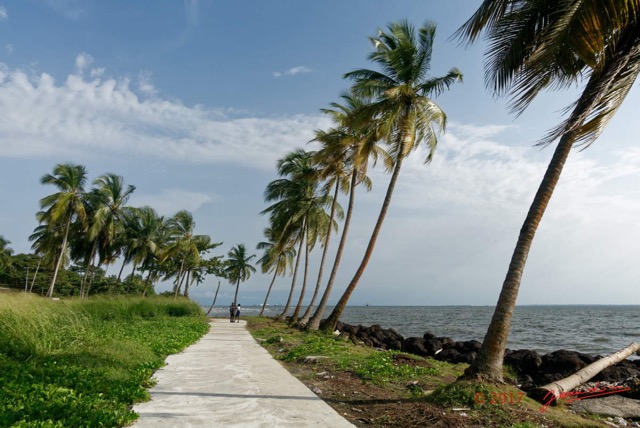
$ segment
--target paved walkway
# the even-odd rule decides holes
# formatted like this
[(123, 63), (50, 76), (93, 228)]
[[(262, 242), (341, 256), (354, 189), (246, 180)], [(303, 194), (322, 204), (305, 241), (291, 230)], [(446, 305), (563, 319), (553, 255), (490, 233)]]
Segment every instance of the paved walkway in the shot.
[(231, 323), (227, 320), (212, 319), (210, 331), (200, 340), (180, 354), (169, 356), (166, 361), (167, 365), (156, 372), (157, 385), (150, 390), (152, 401), (134, 406), (134, 410), (141, 415), (135, 427), (305, 427), (354, 427), (343, 418), (274, 360), (267, 351), (257, 344), (245, 328), (245, 322)]

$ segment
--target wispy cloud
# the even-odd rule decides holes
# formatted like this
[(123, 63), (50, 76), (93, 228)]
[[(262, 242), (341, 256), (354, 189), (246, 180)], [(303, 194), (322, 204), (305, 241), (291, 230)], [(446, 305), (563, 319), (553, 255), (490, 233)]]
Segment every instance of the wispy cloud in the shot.
[(178, 162), (207, 164), (231, 163), (271, 170), (277, 159), (292, 148), (303, 145), (312, 138), (312, 130), (329, 125), (325, 117), (300, 115), (284, 117), (238, 117), (227, 110), (214, 110), (196, 106), (186, 106), (179, 102), (158, 97), (149, 73), (141, 73), (137, 81), (132, 83), (128, 78), (105, 77), (104, 69), (90, 69), (93, 59), (88, 53), (78, 55), (75, 65), (76, 71), (60, 83), (47, 73), (26, 72), (0, 64), (0, 105), (7, 113), (0, 116), (0, 156), (43, 158), (53, 155), (72, 158), (99, 156), (134, 156), (168, 159)]
[(9, 16), (8, 13), (7, 9), (3, 6), (0, 6), (0, 21), (8, 19)]
[(283, 72), (275, 72), (274, 71), (273, 76), (277, 78), (284, 76), (291, 76), (296, 75), (302, 73), (308, 73), (312, 72), (312, 69), (306, 66), (298, 66), (289, 69)]
[(219, 196), (199, 192), (195, 192), (185, 189), (171, 188), (162, 190), (159, 194), (142, 194), (134, 193), (131, 198), (130, 203), (131, 206), (152, 206), (160, 215), (169, 216), (175, 214), (177, 207), (193, 212), (197, 210), (204, 205), (217, 201)]
[(15, 50), (13, 45), (11, 44), (6, 44), (5, 47), (5, 51), (9, 54), (13, 53), (14, 51)]

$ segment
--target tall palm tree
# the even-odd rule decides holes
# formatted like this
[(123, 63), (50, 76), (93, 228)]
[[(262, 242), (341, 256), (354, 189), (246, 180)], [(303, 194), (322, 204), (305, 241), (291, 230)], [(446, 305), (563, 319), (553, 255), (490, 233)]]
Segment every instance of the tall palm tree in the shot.
[(295, 257), (296, 253), (295, 249), (291, 246), (281, 246), (281, 243), (277, 242), (272, 228), (269, 227), (264, 230), (264, 234), (268, 241), (259, 242), (256, 249), (264, 250), (264, 256), (257, 261), (261, 264), (262, 273), (273, 272), (273, 276), (267, 291), (259, 316), (262, 316), (267, 305), (270, 293), (277, 277), (286, 275), (287, 271), (292, 269), (293, 261)]
[(108, 172), (93, 181), (94, 187), (91, 192), (93, 205), (87, 236), (88, 241), (92, 243), (86, 271), (81, 286), (81, 297), (84, 297), (86, 293), (84, 289), (85, 279), (98, 250), (101, 252), (100, 264), (110, 259), (113, 254), (119, 252), (118, 243), (125, 231), (126, 209), (125, 205), (132, 194), (135, 190), (135, 186), (131, 185), (125, 186), (123, 177)]
[(177, 263), (178, 268), (177, 272), (171, 272), (169, 276), (176, 274), (176, 279), (174, 291), (176, 298), (181, 289), (182, 284), (186, 278), (185, 265), (189, 259), (195, 262), (199, 257), (199, 251), (196, 242), (198, 238), (194, 234), (195, 222), (191, 213), (185, 210), (178, 212), (167, 221), (167, 226), (170, 232), (172, 243), (167, 247), (166, 252), (163, 258), (174, 257)]
[(270, 214), (270, 222), (279, 242), (285, 245), (299, 243), (290, 293), (283, 311), (277, 319), (284, 320), (290, 305), (294, 290), (299, 264), (304, 246), (305, 266), (300, 296), (292, 318), (295, 323), (300, 310), (301, 303), (305, 293), (308, 268), (308, 255), (316, 242), (319, 222), (322, 218), (323, 208), (331, 204), (329, 195), (317, 195), (318, 183), (318, 172), (314, 159), (314, 153), (297, 149), (278, 161), (278, 174), (284, 178), (275, 180), (268, 184), (265, 194), (266, 201), (277, 201), (261, 212)]
[(345, 77), (354, 80), (353, 91), (356, 95), (372, 99), (371, 103), (359, 112), (364, 117), (377, 123), (378, 135), (383, 138), (389, 147), (388, 153), (393, 157), (392, 174), (379, 215), (361, 263), (345, 291), (322, 327), (326, 330), (334, 330), (341, 315), (350, 297), (358, 283), (369, 261), (388, 209), (404, 158), (424, 141), (429, 151), (426, 162), (432, 159), (437, 143), (437, 130), (444, 131), (446, 124), (446, 115), (441, 109), (429, 96), (437, 96), (454, 83), (462, 80), (462, 74), (454, 67), (444, 77), (432, 77), (428, 75), (436, 29), (435, 24), (425, 23), (418, 31), (417, 38), (413, 26), (406, 21), (402, 21), (388, 25), (388, 32), (380, 31), (377, 37), (370, 37), (375, 49), (368, 58), (380, 66), (382, 71), (361, 69), (346, 73)]
[(126, 247), (125, 253), (125, 261), (133, 262), (134, 266), (141, 266), (143, 270), (147, 270), (148, 273), (143, 292), (145, 296), (152, 276), (150, 265), (151, 266), (153, 260), (157, 260), (161, 256), (163, 242), (162, 241), (164, 222), (164, 218), (158, 215), (154, 209), (148, 206), (140, 208), (130, 208), (124, 211), (124, 216), (125, 230), (123, 243)]
[(477, 11), (457, 33), (460, 37), (472, 43), (484, 31), (489, 41), (486, 66), (486, 81), (496, 94), (512, 94), (511, 107), (516, 112), (522, 112), (541, 91), (574, 85), (587, 76), (587, 82), (582, 93), (572, 106), (568, 118), (545, 136), (539, 143), (547, 145), (559, 138), (558, 144), (529, 210), (519, 235), (493, 316), (478, 356), (466, 372), (466, 377), (501, 382), (503, 378), (502, 364), (509, 331), (524, 268), (535, 233), (554, 190), (571, 149), (577, 143), (586, 147), (594, 142), (620, 107), (640, 72), (640, 2), (636, 0), (617, 0), (601, 2), (538, 0), (532, 1), (485, 0)]
[(249, 279), (252, 273), (256, 273), (256, 269), (249, 263), (256, 255), (247, 255), (246, 247), (242, 244), (239, 244), (231, 249), (228, 253), (227, 265), (225, 269), (225, 272), (229, 281), (236, 286), (233, 303), (234, 307), (237, 307), (237, 299), (240, 283)]
[(46, 209), (38, 219), (49, 227), (57, 228), (62, 225), (64, 232), (62, 242), (49, 289), (46, 296), (52, 298), (58, 273), (66, 253), (70, 227), (73, 221), (77, 220), (82, 223), (86, 221), (86, 215), (83, 202), (84, 194), (84, 185), (87, 179), (87, 174), (84, 166), (71, 164), (57, 164), (53, 170), (53, 174), (46, 174), (40, 179), (41, 183), (54, 185), (59, 191), (40, 200), (41, 209)]
[[(343, 94), (344, 105), (337, 103), (331, 103), (332, 108), (322, 110), (332, 117), (337, 127), (326, 131), (317, 131), (315, 140), (321, 143), (323, 147), (317, 152), (316, 158), (321, 168), (320, 176), (328, 180), (327, 184), (335, 181), (336, 187), (349, 194), (349, 201), (342, 233), (328, 282), (317, 309), (311, 318), (307, 320), (304, 315), (300, 323), (306, 323), (309, 330), (317, 330), (327, 305), (338, 270), (348, 234), (354, 203), (355, 189), (357, 185), (364, 184), (367, 190), (371, 190), (371, 181), (366, 175), (370, 158), (376, 163), (378, 157), (387, 155), (377, 144), (377, 138), (374, 126), (369, 123), (355, 123), (356, 112), (366, 104), (365, 100), (350, 94)], [(318, 283), (321, 279), (322, 272), (318, 273)], [(308, 308), (312, 309), (313, 300)], [(328, 241), (325, 245), (325, 251), (328, 244)]]

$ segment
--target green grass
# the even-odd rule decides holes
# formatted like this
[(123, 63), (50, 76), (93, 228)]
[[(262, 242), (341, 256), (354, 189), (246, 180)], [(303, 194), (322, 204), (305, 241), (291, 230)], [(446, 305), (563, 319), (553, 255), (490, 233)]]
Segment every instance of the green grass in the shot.
[(202, 336), (208, 329), (208, 324), (198, 305), (190, 301), (161, 298), (130, 298), (53, 301), (22, 295), (5, 295), (0, 303), (0, 410), (0, 427), (113, 427), (127, 425), (138, 417), (130, 410), (133, 403), (148, 399), (146, 388), (152, 385), (151, 374), (162, 365), (167, 355), (179, 352)]

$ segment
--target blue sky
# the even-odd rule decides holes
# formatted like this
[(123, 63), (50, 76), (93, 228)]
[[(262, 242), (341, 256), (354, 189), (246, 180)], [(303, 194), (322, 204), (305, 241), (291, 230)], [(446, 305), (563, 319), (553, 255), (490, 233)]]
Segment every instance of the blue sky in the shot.
[[(267, 220), (258, 214), (265, 206), (261, 196), (267, 183), (275, 178), (275, 160), (312, 139), (313, 130), (330, 125), (318, 110), (335, 101), (348, 84), (341, 76), (351, 69), (370, 66), (366, 58), (371, 48), (368, 37), (390, 22), (405, 18), (418, 25), (429, 19), (439, 24), (431, 71), (438, 76), (457, 65), (466, 79), (436, 100), (448, 114), (449, 124), (431, 165), (423, 165), (424, 152), (417, 152), (407, 161), (370, 265), (351, 301), (355, 304), (427, 305), (440, 304), (495, 304), (519, 229), (553, 150), (532, 146), (556, 122), (579, 89), (543, 95), (518, 119), (508, 113), (505, 99), (496, 99), (483, 88), (483, 44), (464, 49), (448, 38), (477, 8), (479, 1), (242, 1), (167, 1), (148, 2), (74, 0), (0, 1), (0, 181), (0, 232), (17, 252), (28, 252), (39, 199), (53, 190), (41, 186), (38, 179), (62, 161), (85, 164), (92, 179), (108, 171), (119, 174), (138, 188), (129, 203), (138, 206), (149, 204), (167, 216), (183, 208), (193, 212), (198, 231), (225, 243), (218, 253), (225, 253), (238, 242), (255, 249)], [(533, 245), (520, 292), (519, 304), (580, 303), (640, 304), (638, 254), (640, 201), (637, 184), (640, 173), (640, 151), (634, 143), (638, 131), (638, 91), (635, 87), (607, 131), (589, 150), (573, 152)], [(357, 267), (380, 206), (389, 177), (378, 168), (373, 170), (374, 191), (358, 195), (354, 223), (334, 295), (339, 296)], [(270, 277), (256, 273), (239, 291), (243, 305), (261, 302)], [(194, 297), (206, 302), (212, 297), (218, 280), (211, 278), (192, 291)], [(289, 282), (281, 279), (273, 293), (272, 303), (284, 303)], [(223, 302), (232, 298), (233, 288), (225, 283), (220, 294)], [(315, 276), (319, 254), (315, 254), (311, 276)]]

